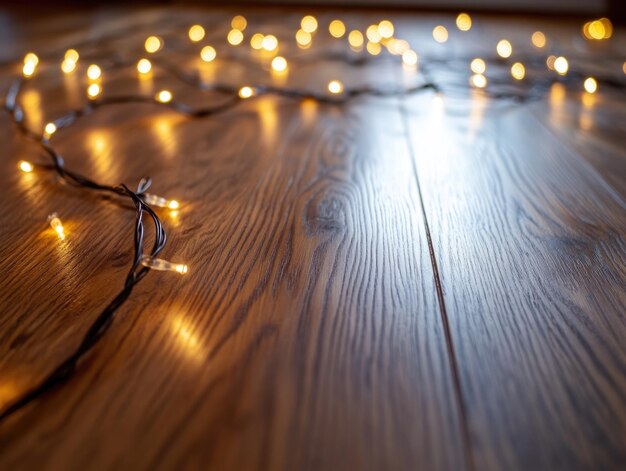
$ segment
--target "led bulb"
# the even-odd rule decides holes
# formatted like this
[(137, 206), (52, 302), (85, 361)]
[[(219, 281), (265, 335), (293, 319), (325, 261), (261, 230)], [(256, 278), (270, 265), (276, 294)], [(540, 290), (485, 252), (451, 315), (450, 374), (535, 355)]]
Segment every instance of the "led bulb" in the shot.
[(311, 44), (312, 38), (311, 34), (303, 30), (299, 29), (297, 32), (295, 37), (299, 47), (307, 47)]
[(316, 31), (318, 27), (318, 23), (316, 18), (310, 15), (306, 15), (308, 16), (303, 17), (301, 21), (301, 29), (309, 33), (312, 33)]
[(239, 96), (244, 99), (249, 98), (253, 96), (255, 92), (253, 88), (248, 86), (243, 86), (239, 91)]
[(68, 74), (72, 72), (76, 69), (76, 63), (77, 62), (66, 59), (62, 61), (61, 66), (61, 70), (66, 74)]
[(138, 61), (137, 65), (137, 69), (139, 73), (143, 75), (147, 74), (151, 71), (152, 65), (150, 61), (147, 59), (143, 58)]
[(262, 44), (262, 48), (268, 51), (272, 51), (276, 49), (278, 46), (278, 42), (277, 38), (273, 35), (267, 35), (263, 37)]
[(65, 52), (64, 57), (64, 59), (71, 62), (77, 62), (79, 58), (79, 53), (74, 49), (69, 49)]
[(174, 263), (161, 259), (153, 257), (146, 255), (142, 255), (141, 260), (141, 264), (146, 267), (156, 270), (163, 271), (171, 271), (176, 272), (182, 275), (186, 274), (188, 271), (188, 266), (184, 264), (178, 264)]
[(277, 72), (282, 72), (286, 70), (288, 65), (286, 60), (284, 57), (278, 56), (272, 60), (271, 65), (273, 70)]
[(192, 26), (191, 26), (188, 32), (189, 37), (192, 42), (196, 42), (200, 41), (204, 38), (205, 34), (205, 29), (200, 25), (194, 25)]
[(485, 76), (481, 74), (475, 74), (471, 76), (470, 81), (471, 85), (478, 88), (485, 88), (487, 85), (487, 80)]
[(162, 48), (163, 44), (163, 42), (159, 37), (155, 36), (151, 36), (146, 39), (146, 40), (144, 44), (145, 50), (149, 53), (154, 53), (158, 51)]
[(18, 167), (22, 172), (26, 173), (30, 173), (32, 172), (34, 168), (33, 164), (27, 161), (22, 160), (18, 162)]
[(230, 30), (227, 36), (227, 40), (230, 44), (235, 46), (240, 44), (243, 42), (244, 38), (243, 32), (237, 29), (233, 29), (231, 30)]
[(497, 43), (496, 50), (498, 55), (503, 58), (507, 58), (511, 56), (512, 52), (512, 47), (511, 43), (507, 40), (506, 39), (502, 39)]
[(461, 13), (457, 16), (456, 20), (456, 24), (458, 29), (465, 32), (470, 30), (472, 25), (472, 21), (470, 15), (466, 13)]
[(88, 97), (91, 99), (95, 99), (100, 93), (101, 92), (101, 88), (99, 84), (95, 83), (90, 85), (89, 86), (87, 90)]
[(382, 20), (378, 25), (378, 32), (382, 38), (388, 39), (392, 37), (394, 33), (394, 27), (391, 21), (387, 20)]
[(562, 56), (560, 56), (555, 59), (553, 66), (557, 73), (561, 75), (566, 75), (568, 71), (569, 67), (569, 66), (568, 62), (566, 58)]
[(162, 103), (169, 103), (172, 99), (172, 94), (170, 91), (166, 90), (161, 90), (163, 91), (158, 92), (156, 96), (156, 100)]
[(263, 48), (263, 45), (264, 35), (260, 33), (255, 33), (251, 38), (250, 43), (251, 47), (256, 50), (259, 50)]
[(44, 129), (44, 135), (47, 139), (48, 138), (57, 130), (57, 126), (52, 122), (48, 123), (47, 123)]
[(475, 74), (483, 74), (486, 70), (486, 64), (484, 60), (480, 58), (476, 58), (471, 61), (470, 68)]
[(511, 70), (511, 76), (517, 80), (522, 80), (525, 76), (525, 67), (521, 62), (517, 62), (512, 65)]
[(214, 47), (210, 46), (205, 46), (201, 51), (200, 55), (202, 60), (205, 62), (209, 62), (213, 61), (216, 57), (216, 51)]
[(408, 50), (403, 53), (402, 56), (403, 63), (408, 66), (413, 66), (417, 65), (418, 59), (418, 57), (416, 53), (412, 50)]
[(36, 62), (25, 62), (23, 66), (23, 74), (26, 78), (30, 77), (34, 74), (37, 64)]
[(586, 92), (592, 94), (596, 92), (598, 87), (597, 81), (592, 77), (589, 77), (585, 79), (584, 84), (584, 88)]
[(167, 208), (174, 210), (179, 209), (180, 205), (178, 201), (174, 200), (167, 200), (166, 198), (159, 196), (147, 193), (142, 196), (145, 202), (150, 205)]
[(343, 90), (343, 85), (340, 81), (336, 80), (332, 80), (328, 85), (328, 89), (331, 93), (336, 94), (340, 94)]
[(340, 20), (336, 19), (336, 20), (331, 21), (329, 25), (329, 31), (331, 35), (335, 38), (340, 38), (344, 36), (346, 31), (346, 28), (344, 23)]
[(57, 213), (53, 213), (48, 216), (48, 221), (53, 230), (55, 230), (55, 231), (61, 240), (65, 240), (65, 235), (63, 226), (61, 221)]
[(231, 26), (233, 29), (237, 29), (243, 31), (247, 26), (247, 22), (246, 18), (240, 15), (234, 16), (231, 22)]
[(448, 33), (447, 29), (443, 26), (441, 25), (437, 25), (433, 30), (432, 35), (435, 41), (439, 43), (445, 43), (448, 39)]
[(102, 72), (99, 66), (95, 64), (93, 64), (88, 67), (87, 71), (87, 75), (90, 80), (96, 80), (101, 77)]

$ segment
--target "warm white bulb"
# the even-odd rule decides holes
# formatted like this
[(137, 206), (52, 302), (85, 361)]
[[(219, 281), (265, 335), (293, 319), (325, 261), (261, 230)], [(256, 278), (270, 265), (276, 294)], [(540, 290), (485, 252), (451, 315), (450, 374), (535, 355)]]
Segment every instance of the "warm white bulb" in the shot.
[(152, 65), (150, 61), (147, 59), (143, 58), (138, 61), (137, 65), (137, 69), (139, 73), (143, 75), (147, 74), (151, 71)]
[(200, 55), (202, 60), (206, 62), (210, 62), (214, 60), (216, 57), (216, 49), (211, 46), (205, 46), (201, 51)]
[(248, 86), (245, 86), (240, 89), (238, 93), (240, 97), (244, 99), (249, 98), (253, 96), (255, 92), (253, 88)]
[(87, 75), (90, 80), (96, 80), (100, 78), (102, 74), (101, 68), (97, 65), (93, 64), (88, 67), (87, 71)]
[(170, 262), (165, 260), (150, 256), (146, 255), (142, 255), (141, 260), (141, 264), (146, 267), (156, 270), (163, 271), (172, 271), (183, 275), (188, 272), (188, 266), (185, 264), (179, 264)]
[(340, 81), (336, 80), (332, 80), (328, 85), (328, 89), (331, 93), (336, 94), (340, 94), (343, 90), (343, 85)]
[(205, 34), (205, 29), (200, 25), (195, 25), (191, 26), (188, 32), (189, 37), (192, 42), (196, 42), (200, 41), (204, 38)]
[(598, 85), (596, 80), (592, 77), (589, 77), (585, 79), (584, 83), (584, 87), (585, 91), (591, 94), (595, 93), (597, 91)]
[(156, 96), (156, 100), (162, 103), (168, 103), (172, 100), (172, 96), (173, 97), (171, 92), (167, 90), (163, 90), (159, 92), (158, 92)]
[(57, 233), (58, 237), (62, 240), (65, 239), (65, 234), (63, 225), (57, 213), (53, 213), (48, 216), (48, 221), (53, 230)]
[(287, 68), (287, 61), (284, 57), (278, 56), (272, 59), (271, 65), (272, 69), (277, 72), (282, 72), (286, 70)]
[(33, 164), (27, 161), (22, 160), (18, 162), (18, 167), (22, 172), (27, 173), (31, 173), (34, 169), (34, 168)]

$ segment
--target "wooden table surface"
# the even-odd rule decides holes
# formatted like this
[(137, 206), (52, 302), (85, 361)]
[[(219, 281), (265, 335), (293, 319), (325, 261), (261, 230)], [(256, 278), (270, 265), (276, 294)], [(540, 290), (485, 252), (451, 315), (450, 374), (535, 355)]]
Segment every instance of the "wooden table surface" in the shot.
[[(626, 95), (600, 89), (593, 97), (555, 84), (543, 99), (524, 105), (490, 101), (478, 95), (436, 98), (429, 92), (406, 98), (364, 98), (342, 107), (264, 95), (213, 118), (191, 120), (148, 104), (105, 108), (52, 138), (70, 166), (103, 182), (136, 184), (144, 174), (154, 178), (153, 192), (178, 198), (184, 204), (178, 213), (162, 213), (170, 239), (163, 257), (190, 265), (188, 276), (151, 272), (121, 309), (111, 329), (68, 382), (0, 425), (0, 469), (433, 470), (574, 470), (625, 469), (626, 450)], [(74, 348), (96, 315), (120, 289), (131, 257), (134, 214), (111, 201), (59, 183), (50, 173), (18, 173), (16, 162), (41, 158), (40, 148), (17, 133), (6, 112), (0, 112), (0, 407), (34, 385)], [(186, 28), (197, 21), (207, 26), (207, 41), (217, 45), (219, 60), (201, 67), (202, 78), (240, 85), (263, 82), (322, 91), (331, 78), (347, 84), (404, 85), (421, 80), (419, 74), (384, 59), (360, 68), (334, 62), (290, 67), (288, 76), (274, 76), (264, 68), (219, 59), (232, 14), (245, 13), (252, 31), (278, 34), (287, 57), (301, 54), (292, 38), (303, 12), (190, 10), (182, 8), (51, 13), (30, 18), (25, 12), (0, 14), (2, 53), (0, 88), (3, 97), (20, 68), (6, 62), (28, 52), (58, 51), (114, 31), (125, 31), (125, 40), (101, 46), (139, 56), (144, 37), (169, 28), (185, 39)], [(463, 37), (449, 15), (391, 14), (398, 36), (408, 38), (420, 53), (436, 57), (484, 55), (504, 36), (519, 50), (531, 51), (529, 33), (540, 28), (563, 50), (593, 55), (580, 40), (580, 21), (475, 16), (473, 29)], [(44, 68), (29, 82), (21, 100), (35, 129), (85, 101), (84, 65), (76, 74), (64, 77), (57, 68)], [(186, 103), (205, 104), (217, 100), (156, 71), (148, 81), (138, 81), (134, 70), (104, 73), (103, 94), (152, 92), (166, 87)], [(321, 30), (334, 15), (349, 20), (352, 29), (380, 20), (382, 13), (319, 13)], [(62, 243), (47, 229), (46, 216), (55, 211), (63, 218), (68, 238)], [(429, 33), (438, 21), (450, 27), (450, 42), (436, 45)], [(324, 49), (332, 39), (320, 31), (312, 47)], [(608, 48), (626, 44), (624, 31), (617, 31)], [(199, 61), (179, 58), (192, 68)]]

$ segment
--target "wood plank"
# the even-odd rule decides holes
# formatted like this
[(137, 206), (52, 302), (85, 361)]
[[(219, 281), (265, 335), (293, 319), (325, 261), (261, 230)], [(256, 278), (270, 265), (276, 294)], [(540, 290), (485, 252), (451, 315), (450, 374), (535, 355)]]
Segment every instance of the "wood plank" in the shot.
[[(184, 278), (154, 272), (140, 284), (109, 333), (68, 384), (0, 426), (0, 469), (101, 469), (464, 469), (461, 421), (457, 410), (412, 162), (396, 103), (366, 100), (343, 109), (262, 96), (216, 118), (193, 122), (145, 107), (124, 107), (102, 110), (54, 138), (71, 164), (102, 179), (134, 182), (147, 173), (154, 178), (156, 192), (177, 197), (186, 204), (177, 215), (164, 216), (171, 235), (165, 258), (187, 261), (191, 272)], [(113, 204), (55, 184), (49, 176), (15, 174), (15, 162), (34, 151), (14, 133), (3, 114), (0, 130), (7, 145), (1, 149), (0, 191), (6, 203), (0, 213), (3, 246), (0, 271), (11, 274), (0, 285), (0, 377), (4, 402), (40, 378), (76, 343), (95, 313), (119, 287), (130, 253), (129, 237), (134, 215)], [(33, 107), (43, 107), (39, 125), (80, 95), (71, 95), (72, 85), (48, 79), (31, 97)], [(293, 69), (289, 80), (320, 89), (332, 75), (346, 72), (333, 63), (317, 69)], [(56, 209), (68, 224), (68, 240), (61, 246), (45, 231), (45, 216)], [(179, 88), (173, 93), (194, 103), (212, 99)], [(219, 77), (237, 84), (252, 75), (234, 72)], [(129, 79), (108, 77), (121, 89), (134, 87)], [(373, 77), (373, 71), (354, 70), (353, 77)]]
[(462, 390), (469, 423), (473, 459), (478, 469), (620, 469), (626, 461), (626, 290), (626, 201), (588, 163), (561, 142), (524, 106), (505, 107), (489, 105), (484, 98), (475, 97), (468, 109), (464, 101), (444, 100), (444, 111), (428, 97), (419, 97), (405, 104), (406, 131), (412, 141), (414, 156), (460, 372)]

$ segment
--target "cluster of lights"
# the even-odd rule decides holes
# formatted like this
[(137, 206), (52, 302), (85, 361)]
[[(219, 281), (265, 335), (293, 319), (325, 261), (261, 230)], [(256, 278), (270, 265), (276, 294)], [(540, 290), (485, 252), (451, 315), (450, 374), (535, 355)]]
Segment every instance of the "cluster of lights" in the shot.
[(76, 69), (79, 58), (79, 55), (77, 51), (73, 49), (70, 49), (65, 52), (63, 60), (61, 64), (61, 70), (66, 74), (72, 73)]
[(611, 22), (608, 18), (602, 18), (588, 22), (583, 25), (582, 32), (584, 37), (589, 40), (605, 40), (611, 38), (613, 33), (613, 26)]

